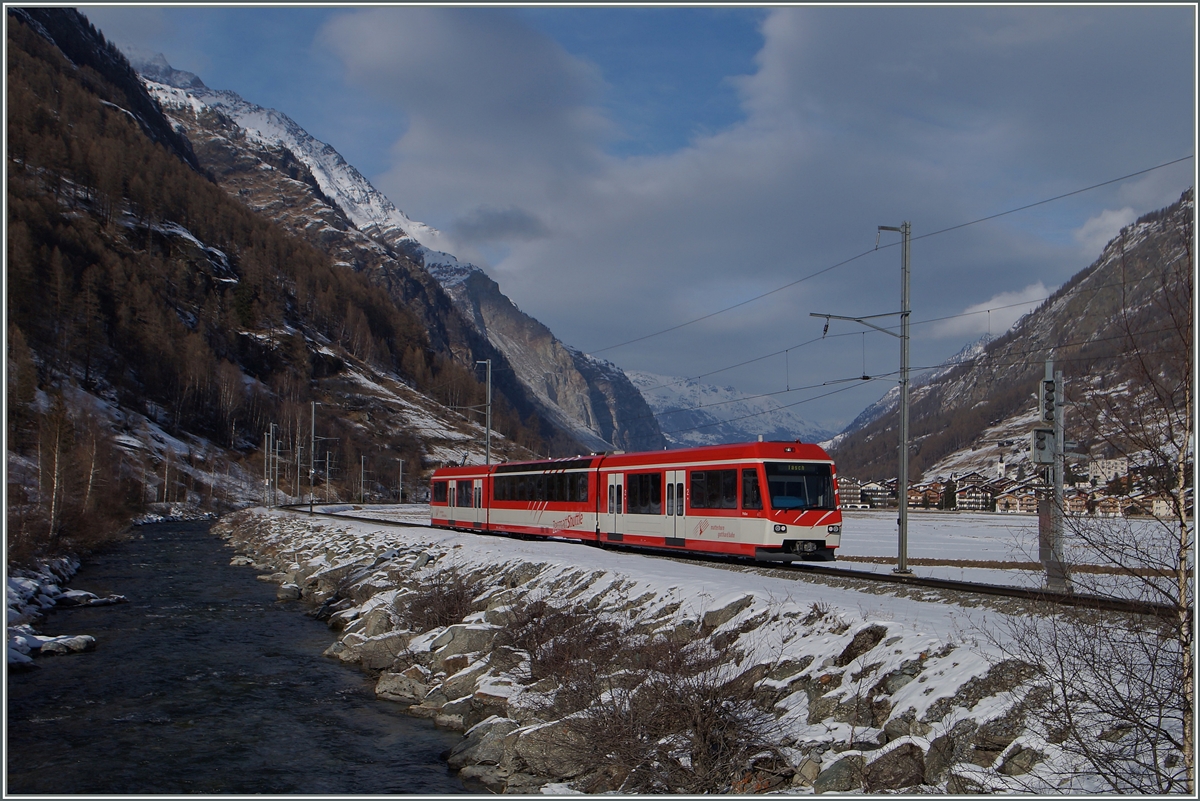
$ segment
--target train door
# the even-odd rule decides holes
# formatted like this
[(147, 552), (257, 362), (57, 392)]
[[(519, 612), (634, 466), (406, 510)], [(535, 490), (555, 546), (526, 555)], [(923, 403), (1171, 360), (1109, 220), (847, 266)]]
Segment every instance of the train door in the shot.
[(624, 526), (623, 522), (624, 486), (624, 473), (608, 473), (607, 478), (607, 494), (605, 500), (602, 528), (608, 533), (607, 539), (611, 541), (619, 541), (623, 539)]
[(666, 516), (666, 544), (680, 546), (685, 545), (684, 492), (685, 471), (669, 471), (665, 473), (666, 488), (664, 510)]

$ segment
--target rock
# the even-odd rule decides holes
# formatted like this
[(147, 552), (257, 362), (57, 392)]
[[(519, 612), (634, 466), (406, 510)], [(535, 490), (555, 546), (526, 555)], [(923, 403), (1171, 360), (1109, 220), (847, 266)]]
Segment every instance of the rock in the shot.
[(287, 574), (282, 572), (276, 572), (268, 574), (261, 574), (256, 577), (259, 581), (278, 584), (283, 584), (289, 581), (289, 578)]
[(519, 727), (519, 723), (512, 719), (493, 716), (468, 729), (464, 739), (452, 749), (447, 759), (448, 765), (453, 769), (458, 769), (466, 765), (499, 765), (504, 755), (504, 744), (506, 736)]
[(376, 684), (375, 693), (378, 698), (404, 703), (419, 704), (424, 700), (430, 689), (428, 685), (416, 679), (404, 674), (390, 673), (382, 673)]
[(793, 777), (793, 784), (805, 786), (809, 786), (813, 785), (820, 772), (821, 764), (820, 760), (812, 757), (806, 757), (801, 763)]
[(486, 624), (457, 624), (450, 626), (431, 642), (430, 649), (435, 655), (435, 662), (440, 662), (451, 656), (482, 651), (489, 649), (499, 629)]
[(520, 666), (526, 659), (524, 653), (508, 646), (499, 646), (488, 655), (487, 662), (491, 671), (495, 674), (511, 671)]
[(390, 632), (393, 628), (392, 618), (388, 608), (379, 605), (362, 617), (362, 628), (358, 631), (368, 638), (378, 636)]
[(591, 744), (577, 729), (574, 721), (568, 719), (549, 723), (522, 731), (514, 746), (514, 754), (537, 775), (568, 779), (579, 775), (592, 767), (584, 760), (595, 752), (598, 744)]
[(818, 793), (833, 792), (844, 792), (861, 789), (863, 785), (863, 777), (866, 758), (859, 755), (851, 755), (843, 757), (819, 774), (813, 783), (814, 792)]
[(550, 778), (524, 773), (513, 773), (506, 778), (503, 794), (536, 795), (540, 794), (542, 787), (551, 782)]
[(280, 601), (288, 601), (299, 600), (302, 596), (300, 587), (294, 583), (289, 582), (281, 584), (276, 593), (276, 598)]
[(1003, 775), (1016, 776), (1027, 774), (1039, 762), (1044, 759), (1044, 754), (1034, 749), (1017, 746), (1004, 760), (999, 770)]
[(506, 785), (509, 774), (508, 770), (492, 765), (468, 765), (460, 770), (459, 777), (465, 783), (479, 783), (492, 793), (500, 794), (505, 792)]
[(946, 785), (946, 793), (952, 795), (961, 795), (988, 794), (989, 792), (983, 785), (971, 778), (957, 774), (951, 774)]
[(964, 762), (971, 747), (970, 739), (979, 726), (973, 719), (965, 719), (958, 722), (950, 731), (935, 738), (931, 743), (926, 756), (926, 781), (937, 784), (952, 766)]
[(868, 793), (873, 793), (885, 790), (897, 790), (923, 784), (925, 776), (925, 766), (924, 753), (920, 747), (911, 742), (902, 744), (879, 757), (866, 766), (864, 773), (865, 788)]
[(858, 632), (842, 652), (834, 661), (834, 665), (838, 667), (844, 667), (854, 660), (871, 650), (883, 639), (887, 632), (887, 628), (879, 624), (873, 624)]
[(378, 636), (365, 639), (352, 647), (361, 665), (368, 670), (380, 670), (391, 667), (399, 655), (406, 649), (411, 635), (405, 631), (392, 631)]
[(44, 655), (61, 655), (91, 651), (95, 650), (96, 644), (95, 638), (89, 635), (55, 637), (42, 643), (40, 653)]
[(486, 662), (480, 661), (460, 671), (449, 677), (443, 682), (442, 691), (448, 699), (452, 700), (473, 694), (477, 687), (478, 681), (488, 669)]
[(708, 611), (703, 616), (701, 624), (703, 631), (710, 632), (718, 628), (734, 618), (741, 612), (753, 604), (755, 598), (751, 595), (746, 595), (720, 608)]

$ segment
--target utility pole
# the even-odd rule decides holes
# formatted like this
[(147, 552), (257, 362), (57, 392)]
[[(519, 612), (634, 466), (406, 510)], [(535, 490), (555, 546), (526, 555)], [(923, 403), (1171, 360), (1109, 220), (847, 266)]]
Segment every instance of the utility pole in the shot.
[(1046, 359), (1044, 379), (1039, 384), (1039, 414), (1042, 425), (1049, 424), (1053, 427), (1034, 429), (1031, 444), (1031, 458), (1034, 463), (1047, 464), (1050, 472), (1051, 497), (1039, 505), (1039, 559), (1046, 568), (1046, 589), (1059, 592), (1069, 592), (1071, 588), (1063, 563), (1064, 493), (1063, 489), (1065, 469), (1065, 431), (1064, 420), (1065, 404), (1061, 401), (1064, 391), (1063, 372), (1054, 370), (1053, 359)]
[(400, 504), (403, 504), (403, 472), (404, 460), (400, 459), (398, 490), (398, 499)]
[[(910, 278), (910, 255), (911, 223), (906, 221), (898, 227), (888, 226), (878, 226), (878, 231), (893, 231), (902, 234), (901, 285), (901, 308), (900, 312), (855, 317), (851, 317), (820, 313), (809, 313), (813, 317), (821, 317), (826, 320), (825, 333), (827, 333), (830, 319), (853, 321), (901, 340), (900, 371), (899, 438), (897, 499), (898, 503), (898, 563), (893, 572), (907, 574), (912, 572), (907, 563), (908, 522), (907, 507), (907, 495), (909, 484), (908, 468), (910, 444), (909, 439), (909, 372)], [(901, 319), (901, 329), (900, 334), (866, 321), (898, 315)], [(862, 380), (870, 380), (869, 376), (864, 375)]]
[(491, 416), (492, 416), (491, 377), (492, 359), (476, 361), (476, 364), (486, 364), (486, 409), (485, 426), (486, 430), (485, 441), (485, 464), (490, 465), (491, 461), (490, 450)]
[(314, 509), (314, 490), (315, 468), (315, 459), (316, 451), (315, 444), (316, 440), (315, 431), (315, 407), (318, 403), (313, 400), (311, 405), (310, 428), (310, 468), (309, 472), (310, 486), (310, 505), (309, 512), (312, 516)]

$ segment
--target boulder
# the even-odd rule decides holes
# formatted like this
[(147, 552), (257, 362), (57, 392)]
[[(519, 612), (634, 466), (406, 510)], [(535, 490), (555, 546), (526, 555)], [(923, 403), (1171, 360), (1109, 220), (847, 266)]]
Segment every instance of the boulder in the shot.
[(375, 692), (378, 698), (395, 701), (403, 703), (418, 704), (424, 700), (430, 689), (428, 685), (408, 675), (397, 673), (382, 673), (376, 683)]
[(369, 670), (380, 670), (391, 667), (397, 658), (407, 647), (411, 634), (406, 631), (392, 631), (385, 634), (365, 639), (351, 647), (357, 656), (357, 660), (365, 668)]
[(492, 793), (501, 794), (505, 792), (510, 771), (493, 765), (468, 765), (459, 772), (459, 778), (468, 786), (473, 783), (480, 784)]
[(478, 680), (488, 671), (488, 666), (485, 661), (479, 661), (447, 678), (442, 684), (442, 691), (450, 701), (473, 694), (477, 688)]
[(741, 612), (753, 604), (755, 598), (751, 595), (745, 595), (722, 607), (707, 611), (703, 616), (701, 625), (704, 631), (710, 632), (718, 628), (734, 618)]
[(849, 755), (841, 758), (820, 773), (813, 783), (814, 793), (857, 791), (862, 788), (865, 763), (865, 758), (860, 755)]
[(1035, 765), (1043, 759), (1044, 755), (1035, 749), (1018, 746), (1006, 756), (999, 770), (1003, 775), (1014, 776), (1023, 775), (1031, 771)]
[(276, 593), (277, 600), (282, 601), (288, 601), (299, 600), (302, 596), (300, 587), (294, 583), (286, 582), (279, 587)]
[(863, 776), (866, 792), (874, 793), (887, 790), (897, 790), (919, 785), (924, 782), (925, 767), (924, 752), (915, 743), (907, 742), (885, 753), (866, 766)]
[(859, 631), (836, 659), (833, 664), (838, 667), (844, 667), (854, 660), (871, 650), (882, 641), (887, 632), (887, 628), (879, 624), (873, 624)]
[(567, 719), (549, 723), (522, 731), (514, 746), (514, 754), (533, 772), (541, 776), (568, 779), (580, 775), (592, 767), (584, 761), (587, 756), (594, 753), (599, 744), (590, 743), (577, 728), (574, 721)]
[(447, 761), (451, 769), (459, 769), (467, 765), (499, 765), (504, 755), (504, 742), (507, 735), (519, 727), (519, 723), (512, 719), (492, 716), (467, 730), (464, 739), (450, 751)]
[(40, 653), (44, 655), (61, 655), (91, 651), (95, 650), (96, 644), (95, 638), (89, 635), (59, 636), (41, 643)]
[(448, 627), (430, 643), (430, 649), (435, 655), (435, 662), (441, 662), (453, 655), (483, 651), (489, 649), (499, 629), (487, 624), (456, 624)]

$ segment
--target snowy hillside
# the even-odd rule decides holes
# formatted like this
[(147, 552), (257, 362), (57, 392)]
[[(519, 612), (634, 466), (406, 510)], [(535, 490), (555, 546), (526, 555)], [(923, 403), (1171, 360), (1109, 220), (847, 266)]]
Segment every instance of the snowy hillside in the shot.
[(752, 441), (761, 437), (766, 440), (800, 440), (814, 442), (828, 438), (832, 432), (802, 416), (773, 397), (748, 396), (732, 387), (720, 387), (701, 383), (694, 379), (663, 376), (645, 372), (627, 371), (628, 376), (652, 408), (669, 443), (678, 447)]
[[(985, 334), (977, 340), (963, 347), (958, 353), (946, 360), (945, 365), (938, 370), (922, 373), (911, 378), (910, 401), (915, 401), (921, 394), (921, 390), (947, 374), (957, 365), (967, 363), (978, 357), (989, 343), (995, 340), (997, 336)], [(841, 432), (826, 442), (821, 443), (824, 448), (834, 447), (847, 436), (863, 428), (887, 414), (896, 410), (899, 404), (899, 385), (892, 387), (877, 401), (866, 408)]]
[[(483, 270), (436, 248), (442, 234), (431, 226), (410, 219), (328, 144), (318, 141), (283, 113), (247, 102), (234, 92), (211, 90), (194, 74), (173, 69), (161, 55), (133, 52), (129, 55), (151, 95), (174, 117), (177, 125), (201, 141), (219, 131), (227, 148), (238, 150), (245, 143), (289, 153), (308, 171), (320, 195), (294, 214), (290, 226), (311, 233), (303, 218), (307, 215), (317, 230), (326, 230), (329, 239), (314, 243), (325, 249), (350, 225), (380, 252), (409, 258), (437, 281), (467, 323), (509, 362), (502, 365), (492, 354), (475, 354), (474, 359), (493, 358), (502, 378), (516, 378), (544, 419), (571, 439), (569, 450), (658, 449), (665, 443), (644, 401), (616, 366), (598, 363), (565, 346), (544, 325), (520, 311)], [(230, 135), (204, 117), (211, 110), (234, 131)], [(260, 208), (267, 199), (273, 212), (279, 210), (270, 189), (259, 192)], [(323, 208), (328, 203), (344, 221), (331, 220)], [(357, 263), (353, 256), (335, 255), (335, 263)]]

